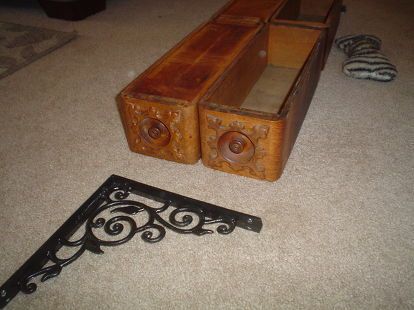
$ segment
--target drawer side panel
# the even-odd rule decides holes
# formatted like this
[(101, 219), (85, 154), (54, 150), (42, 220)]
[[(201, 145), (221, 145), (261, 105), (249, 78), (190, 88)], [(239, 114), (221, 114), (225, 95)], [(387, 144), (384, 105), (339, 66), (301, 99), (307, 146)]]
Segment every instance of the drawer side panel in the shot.
[(224, 71), (236, 56), (256, 33), (260, 27), (258, 26), (250, 26), (228, 25), (213, 23), (209, 23), (196, 32), (187, 37), (180, 46), (172, 50), (158, 63), (145, 72), (129, 85), (124, 93), (131, 97), (137, 97), (141, 94), (151, 95), (175, 99), (192, 103), (196, 103), (198, 100)]
[(326, 63), (326, 61), (329, 55), (334, 39), (336, 35), (340, 20), (340, 18), (342, 7), (342, 0), (335, 0), (334, 4), (326, 21), (326, 22), (329, 27), (327, 30), (326, 40), (325, 45), (325, 50), (324, 63)]
[(287, 100), (284, 113), (285, 125), (283, 149), (282, 155), (283, 167), (284, 167), (289, 157), (299, 133), (310, 105), (320, 77), (320, 69), (323, 59), (323, 52), (322, 43), (319, 41), (315, 47), (307, 63), (303, 69), (299, 79)]
[(314, 18), (320, 20), (318, 21), (324, 22), (329, 13), (333, 6), (336, 0), (301, 0), (301, 4), (300, 15), (306, 18), (310, 19)]
[[(272, 16), (276, 12), (282, 7), (287, 0), (233, 0), (222, 8), (214, 17), (226, 17), (230, 20), (235, 20), (239, 19), (241, 22), (243, 19), (252, 20), (256, 19), (259, 22), (268, 22)], [(219, 19), (223, 20), (226, 18), (221, 18)]]

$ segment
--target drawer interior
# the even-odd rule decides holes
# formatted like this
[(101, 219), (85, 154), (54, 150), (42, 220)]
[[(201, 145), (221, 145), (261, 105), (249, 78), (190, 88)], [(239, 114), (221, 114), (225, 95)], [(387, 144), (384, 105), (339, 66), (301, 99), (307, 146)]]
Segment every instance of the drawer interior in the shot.
[(299, 71), (297, 68), (286, 68), (269, 64), (264, 70), (262, 74), (240, 107), (242, 109), (246, 109), (269, 113), (273, 113), (279, 110), (296, 79), (298, 75)]
[[(259, 33), (241, 56), (225, 74), (212, 90), (206, 99), (206, 103), (212, 103), (221, 109), (231, 109), (233, 113), (240, 113), (245, 114), (257, 112), (267, 114), (273, 118), (279, 115), (284, 104), (300, 75), (301, 71), (312, 51), (320, 35), (320, 31), (313, 29), (295, 28), (276, 25), (270, 25)], [(290, 45), (292, 41), (297, 43), (297, 49), (285, 49), (285, 37), (287, 37)]]
[(335, 0), (288, 0), (282, 10), (276, 15), (276, 19), (285, 20), (302, 21), (317, 22), (324, 23), (328, 15)]
[(257, 21), (268, 21), (277, 10), (281, 8), (284, 4), (285, 0), (234, 0), (226, 4), (224, 8), (220, 10), (218, 14), (219, 18), (232, 16), (233, 17), (251, 18)]

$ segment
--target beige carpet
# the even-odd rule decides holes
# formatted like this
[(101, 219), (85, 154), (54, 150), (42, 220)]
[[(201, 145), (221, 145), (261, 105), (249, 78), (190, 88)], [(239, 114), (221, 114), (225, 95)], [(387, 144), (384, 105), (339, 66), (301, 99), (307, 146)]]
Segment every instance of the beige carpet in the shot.
[(226, 0), (108, 0), (107, 10), (78, 23), (48, 19), (37, 5), (0, 6), (0, 20), (66, 31), (78, 31), (78, 39), (0, 81), (0, 282), (4, 282), (109, 175), (114, 173), (185, 195), (262, 217), (264, 225), (261, 235), (238, 229), (229, 236), (214, 235), (199, 237), (169, 233), (160, 244), (146, 244), (138, 238), (122, 246), (108, 249), (103, 256), (86, 254), (56, 278), (40, 285), (36, 294), (17, 296), (10, 305), (10, 309), (206, 309), (414, 309), (414, 127), (414, 8), (412, 0), (347, 0), (348, 10), (341, 23), (338, 34), (374, 33), (383, 39), (383, 50), (397, 66), (400, 76), (390, 84), (349, 79), (341, 73), (342, 53), (333, 48), (302, 130), (283, 176), (277, 183), (269, 183), (230, 175), (205, 168), (201, 163), (191, 167), (130, 153), (128, 149), (114, 99), (119, 90), (196, 26), (218, 9)]

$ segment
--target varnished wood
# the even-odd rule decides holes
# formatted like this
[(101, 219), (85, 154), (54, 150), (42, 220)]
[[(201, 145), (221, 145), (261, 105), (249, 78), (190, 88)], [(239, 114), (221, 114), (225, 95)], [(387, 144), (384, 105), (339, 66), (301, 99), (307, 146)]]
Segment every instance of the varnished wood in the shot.
[[(330, 52), (339, 23), (342, 5), (342, 0), (289, 0), (284, 6), (283, 8), (276, 12), (271, 19), (271, 23), (281, 25), (299, 27), (303, 27), (313, 29), (320, 29), (323, 33), (323, 39), (324, 49), (323, 47), (324, 59), (322, 69), (325, 64)], [(307, 36), (305, 32), (303, 36)]]
[(276, 39), (269, 40), (269, 62), (276, 66), (300, 69), (303, 65), (303, 61), (309, 54), (313, 48), (316, 39), (321, 35), (321, 31), (316, 29), (311, 29), (299, 27), (280, 25), (276, 27), (270, 27), (271, 37)]
[[(285, 39), (281, 34), (286, 26), (268, 25), (251, 42), (223, 76), (209, 91), (199, 105), (201, 145), (203, 162), (206, 166), (227, 172), (255, 178), (273, 181), (280, 177), (297, 137), (310, 103), (320, 75), (320, 68), (323, 55), (320, 49), (321, 41), (321, 31), (314, 29), (305, 29), (309, 34), (306, 38), (298, 39), (300, 50), (292, 52), (292, 56), (288, 58), (278, 52)], [(286, 98), (281, 105), (277, 100), (265, 106), (267, 110), (257, 111), (252, 110), (252, 106), (244, 110), (244, 101), (248, 95), (243, 89), (251, 90), (258, 81), (257, 74), (265, 72), (262, 67), (255, 72), (249, 64), (254, 63), (260, 58), (259, 53), (266, 50), (266, 66), (291, 68), (297, 75), (292, 81), (291, 86), (283, 88), (286, 93), (279, 96)], [(254, 148), (253, 156), (248, 144), (249, 140)], [(242, 95), (231, 95), (238, 90)], [(245, 76), (250, 76), (250, 78), (238, 79)]]
[(329, 52), (339, 21), (341, 0), (232, 0), (214, 15), (210, 21), (198, 27), (127, 86), (118, 97), (119, 108), (129, 146), (132, 151), (147, 155), (188, 164), (197, 162), (202, 151), (203, 161), (207, 166), (229, 172), (271, 181), (280, 177), (300, 129), (318, 81), (321, 68)]
[(284, 123), (284, 128), (282, 154), (283, 167), (286, 163), (292, 150), (302, 125), (311, 102), (320, 77), (320, 68), (323, 61), (323, 45), (321, 40), (319, 40), (314, 47), (305, 66), (304, 67), (299, 78), (280, 112), (280, 117)]
[(343, 7), (342, 2), (342, 0), (335, 0), (327, 17), (325, 21), (325, 24), (329, 26), (326, 33), (325, 44), (324, 64), (325, 64), (331, 50), (336, 34), (337, 30), (339, 26), (340, 18)]
[(211, 18), (221, 22), (236, 23), (253, 23), (268, 22), (274, 14), (279, 11), (288, 0), (231, 0), (222, 8)]
[(332, 8), (336, 5), (337, 0), (300, 0), (300, 8), (299, 19), (307, 20), (306, 19), (307, 16), (309, 20), (321, 21), (320, 22), (326, 23), (328, 17), (331, 12)]
[(209, 23), (186, 38), (179, 46), (168, 53), (160, 62), (153, 66), (127, 87), (124, 92), (134, 97), (140, 94), (153, 95), (168, 98), (177, 99), (191, 103), (197, 101), (205, 92), (252, 37), (257, 32), (258, 26), (246, 27), (235, 25), (228, 25), (216, 23)]
[(272, 22), (277, 15), (278, 20), (279, 19), (292, 20), (298, 19), (296, 18), (300, 15), (301, 5), (301, 0), (288, 0), (278, 12), (275, 12), (274, 16), (271, 17)]
[[(200, 99), (233, 61), (260, 29), (261, 25), (235, 25), (210, 22), (199, 27), (132, 82), (122, 91), (119, 97), (119, 106), (128, 142), (132, 151), (164, 159), (185, 163), (194, 163), (200, 158), (198, 116), (197, 105)], [(155, 124), (152, 120), (160, 121), (160, 125), (149, 127), (146, 124)], [(166, 127), (168, 131), (157, 137), (157, 132), (161, 131)], [(162, 138), (162, 142), (157, 141)]]
[(329, 17), (336, 12), (334, 12), (335, 8), (342, 6), (342, 0), (288, 0), (281, 9), (277, 11), (271, 19), (272, 22), (285, 21), (300, 21), (304, 26), (308, 22), (315, 22), (325, 24), (325, 26), (329, 26), (328, 21)]
[[(284, 123), (281, 121), (273, 121), (262, 119), (240, 114), (236, 115), (216, 110), (209, 109), (207, 105), (201, 105), (199, 110), (200, 116), (201, 141), (202, 149), (202, 160), (205, 165), (211, 168), (234, 174), (271, 181), (276, 180), (281, 175), (283, 163), (282, 155), (279, 149), (271, 146), (277, 145), (281, 145), (283, 141)], [(254, 144), (254, 155), (247, 163), (243, 161), (230, 161), (226, 159), (220, 151), (220, 138), (228, 132), (236, 132), (248, 137), (250, 141)]]
[(233, 65), (224, 78), (220, 81), (219, 85), (215, 88), (209, 100), (212, 102), (229, 106), (239, 107), (267, 66), (268, 50), (268, 35), (267, 28), (264, 28), (257, 36), (256, 38), (249, 43), (248, 47), (241, 57), (233, 60)]

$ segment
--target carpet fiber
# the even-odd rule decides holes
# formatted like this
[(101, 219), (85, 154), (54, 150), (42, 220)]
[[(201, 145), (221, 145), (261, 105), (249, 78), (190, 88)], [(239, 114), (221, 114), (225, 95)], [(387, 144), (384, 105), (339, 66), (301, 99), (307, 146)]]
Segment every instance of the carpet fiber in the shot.
[(414, 88), (414, 0), (345, 0), (348, 10), (342, 17), (338, 35), (361, 33), (375, 34), (383, 40), (382, 49), (399, 68), (399, 77), (389, 84), (348, 78), (340, 71), (345, 54), (333, 47), (302, 128), (282, 178), (274, 183), (259, 181), (208, 169), (201, 164), (185, 165), (143, 156), (129, 151), (114, 97), (123, 87), (224, 4), (225, 0), (108, 0), (106, 10), (79, 22), (68, 22), (47, 18), (40, 7), (0, 7), (0, 20), (25, 24), (68, 32), (75, 30), (80, 34), (77, 39), (0, 81), (0, 282), (5, 281), (89, 196), (110, 174), (116, 174), (190, 197), (261, 217), (265, 226), (260, 234), (238, 229), (228, 236), (215, 234), (199, 237), (168, 232), (163, 242), (148, 245), (138, 236), (122, 246), (106, 248), (103, 255), (88, 253), (62, 271), (59, 276), (39, 285), (36, 294), (17, 296), (7, 309), (335, 309), (414, 309)]
[(14, 72), (24, 66), (60, 47), (74, 38), (76, 34), (74, 32), (68, 33), (41, 28), (33, 27), (10, 23), (0, 22), (0, 79)]

